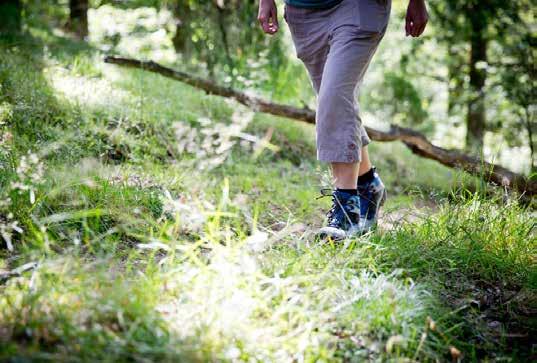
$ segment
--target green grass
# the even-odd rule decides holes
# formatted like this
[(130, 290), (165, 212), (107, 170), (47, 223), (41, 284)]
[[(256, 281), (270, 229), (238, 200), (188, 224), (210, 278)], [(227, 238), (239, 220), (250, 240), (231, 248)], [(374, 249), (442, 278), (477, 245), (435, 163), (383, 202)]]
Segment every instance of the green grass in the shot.
[[(474, 179), (413, 155), (402, 144), (373, 144), (370, 150), (391, 194), (385, 209), (387, 217), (407, 213), (418, 215), (376, 233), (341, 244), (319, 243), (313, 236), (330, 201), (317, 198), (319, 188), (329, 186), (328, 170), (315, 161), (313, 127), (261, 114), (252, 115), (240, 106), (155, 75), (101, 64), (97, 50), (33, 29), (32, 34), (0, 47), (0, 114), (0, 225), (4, 241), (0, 250), (0, 360), (5, 361), (378, 361), (448, 361), (457, 358), (456, 347), (467, 361), (503, 359), (529, 360), (537, 324), (534, 317), (537, 290), (535, 213), (512, 198), (505, 202)], [(270, 128), (273, 132), (270, 142), (279, 152), (236, 138), (236, 129), (262, 139)], [(6, 235), (14, 248), (7, 250)]]

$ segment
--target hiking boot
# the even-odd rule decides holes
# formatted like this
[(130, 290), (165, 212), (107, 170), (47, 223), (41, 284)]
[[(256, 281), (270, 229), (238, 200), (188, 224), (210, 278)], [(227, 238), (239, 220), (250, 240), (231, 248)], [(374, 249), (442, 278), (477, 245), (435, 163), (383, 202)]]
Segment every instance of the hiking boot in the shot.
[[(331, 193), (333, 205), (329, 212), (327, 214), (328, 221), (326, 226), (321, 228), (318, 233), (320, 238), (331, 238), (334, 240), (340, 240), (354, 235), (360, 232), (359, 226), (360, 216), (360, 198), (356, 195), (351, 194), (336, 190)], [(325, 194), (322, 190), (323, 196), (331, 195), (329, 194)]]
[(375, 168), (374, 168), (374, 176), (372, 180), (366, 184), (358, 185), (358, 192), (360, 200), (360, 233), (366, 233), (376, 228), (378, 221), (379, 209), (384, 203), (387, 197), (386, 189)]

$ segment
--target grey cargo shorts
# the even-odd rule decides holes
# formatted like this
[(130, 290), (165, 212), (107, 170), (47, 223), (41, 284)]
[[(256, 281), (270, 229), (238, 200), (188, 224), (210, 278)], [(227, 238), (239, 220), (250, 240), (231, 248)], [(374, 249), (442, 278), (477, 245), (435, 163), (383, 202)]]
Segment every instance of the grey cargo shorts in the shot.
[(357, 97), (358, 89), (364, 74), (385, 32), (388, 22), (391, 6), (391, 0), (343, 0), (340, 4), (328, 9), (305, 9), (286, 5), (284, 17), (289, 26), (298, 57), (306, 67), (317, 95), (316, 133), (317, 137), (317, 158), (324, 162), (341, 162), (352, 163), (359, 162), (361, 158), (360, 147), (369, 144), (370, 140), (361, 122)]

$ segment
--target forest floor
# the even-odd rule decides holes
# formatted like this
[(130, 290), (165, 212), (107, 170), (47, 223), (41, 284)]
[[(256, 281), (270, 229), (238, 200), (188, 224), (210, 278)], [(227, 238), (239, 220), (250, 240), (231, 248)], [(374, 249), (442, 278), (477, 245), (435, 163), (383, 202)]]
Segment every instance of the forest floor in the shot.
[(468, 361), (487, 360), (528, 361), (536, 358), (537, 314), (537, 289), (535, 211), (512, 196), (486, 188), (478, 180), (415, 156), (399, 143), (372, 144), (370, 152), (390, 192), (378, 232), (336, 244), (317, 241), (314, 232), (321, 224), (330, 200), (318, 199), (320, 187), (330, 187), (328, 170), (315, 161), (314, 130), (310, 125), (254, 113), (230, 101), (202, 93), (183, 84), (137, 70), (126, 70), (103, 64), (101, 54), (89, 46), (36, 30), (31, 35), (0, 44), (0, 230), (4, 239), (0, 252), (0, 361), (277, 361)]

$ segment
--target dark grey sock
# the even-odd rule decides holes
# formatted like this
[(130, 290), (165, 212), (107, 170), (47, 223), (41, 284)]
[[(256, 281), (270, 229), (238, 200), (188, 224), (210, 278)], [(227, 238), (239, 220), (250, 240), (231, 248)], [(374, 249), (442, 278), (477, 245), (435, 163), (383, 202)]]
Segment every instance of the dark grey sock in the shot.
[(358, 185), (362, 186), (368, 184), (374, 179), (375, 175), (376, 168), (374, 167), (372, 167), (369, 171), (364, 174), (359, 176), (358, 179)]
[(358, 193), (357, 194), (357, 189), (343, 189), (337, 188), (338, 193), (339, 192), (342, 192), (347, 193), (353, 195), (357, 195)]

